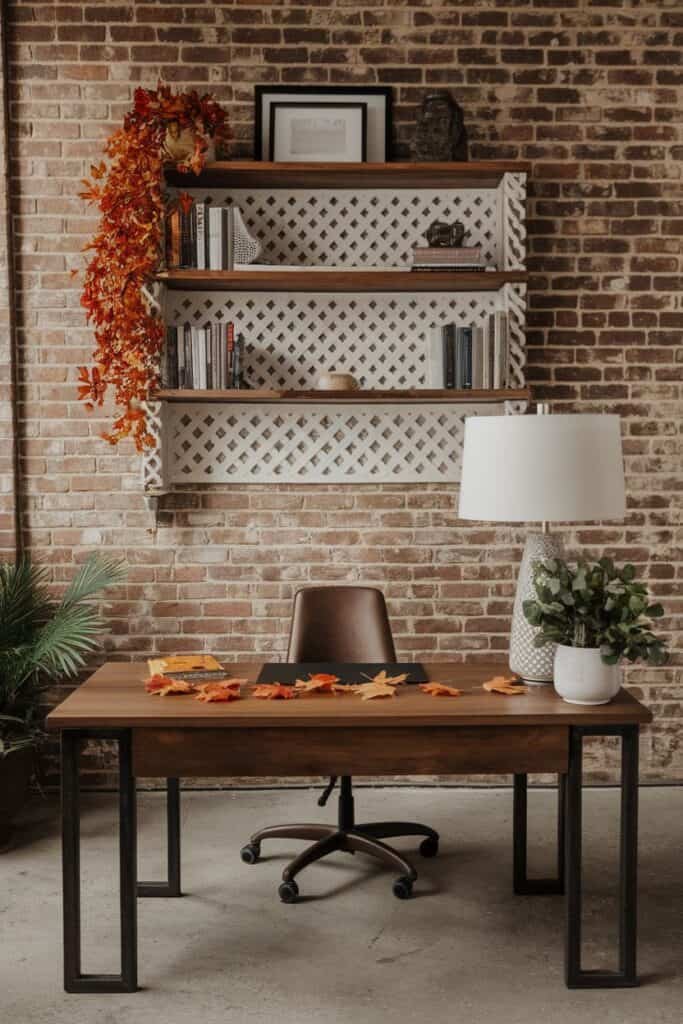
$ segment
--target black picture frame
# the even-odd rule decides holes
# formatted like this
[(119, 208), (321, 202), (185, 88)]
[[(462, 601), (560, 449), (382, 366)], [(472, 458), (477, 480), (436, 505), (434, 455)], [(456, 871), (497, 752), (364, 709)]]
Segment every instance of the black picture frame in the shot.
[[(382, 120), (384, 132), (383, 160), (378, 162), (386, 162), (390, 160), (391, 145), (393, 92), (391, 86), (317, 86), (256, 85), (254, 89), (255, 106), (254, 121), (254, 159), (260, 161), (269, 159), (269, 152), (264, 154), (264, 147), (262, 142), (264, 122), (264, 100), (268, 97), (274, 97), (286, 95), (295, 95), (298, 99), (313, 98), (317, 96), (334, 96), (351, 100), (366, 97), (381, 97), (384, 101), (384, 111)], [(370, 148), (369, 138), (366, 153)], [(268, 152), (270, 147), (268, 142)]]
[(324, 109), (329, 110), (348, 110), (361, 111), (361, 155), (360, 162), (366, 162), (367, 156), (367, 103), (357, 102), (336, 102), (330, 103), (310, 101), (287, 101), (277, 102), (270, 103), (269, 114), (269, 161), (274, 162), (276, 120), (278, 111), (283, 109), (314, 110)]

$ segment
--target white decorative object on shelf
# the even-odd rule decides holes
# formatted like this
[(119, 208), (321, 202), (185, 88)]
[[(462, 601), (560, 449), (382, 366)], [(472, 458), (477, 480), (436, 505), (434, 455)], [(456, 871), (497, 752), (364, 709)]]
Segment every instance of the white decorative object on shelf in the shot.
[(233, 264), (254, 264), (261, 253), (261, 243), (250, 234), (244, 222), (239, 206), (233, 204), (232, 208), (233, 222)]
[(358, 382), (352, 374), (329, 370), (321, 374), (317, 381), (316, 386), (317, 390), (339, 390), (354, 391), (358, 389)]

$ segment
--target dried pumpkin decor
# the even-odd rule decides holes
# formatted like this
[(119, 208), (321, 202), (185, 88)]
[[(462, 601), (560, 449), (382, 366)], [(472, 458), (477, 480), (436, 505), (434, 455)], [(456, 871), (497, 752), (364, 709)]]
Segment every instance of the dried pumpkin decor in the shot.
[(81, 303), (96, 334), (92, 367), (80, 367), (78, 394), (89, 410), (102, 405), (107, 390), (112, 388), (115, 404), (122, 410), (104, 438), (114, 445), (130, 434), (139, 452), (154, 445), (142, 405), (158, 385), (159, 359), (164, 337), (164, 325), (159, 313), (150, 307), (144, 291), (159, 269), (164, 221), (163, 165), (172, 157), (166, 146), (169, 137), (184, 135), (194, 144), (188, 156), (175, 164), (179, 172), (201, 172), (210, 137), (227, 136), (225, 111), (208, 95), (201, 96), (195, 91), (174, 95), (169, 87), (161, 84), (156, 90), (136, 89), (133, 108), (125, 117), (123, 125), (109, 137), (103, 149), (110, 162), (92, 165), (80, 197), (98, 208), (100, 215), (99, 229), (87, 249), (94, 253), (86, 269)]

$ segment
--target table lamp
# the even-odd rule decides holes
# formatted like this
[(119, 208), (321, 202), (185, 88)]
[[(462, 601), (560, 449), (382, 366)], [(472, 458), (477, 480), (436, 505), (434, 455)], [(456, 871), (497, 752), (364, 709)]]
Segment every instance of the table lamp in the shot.
[(532, 573), (534, 562), (562, 555), (561, 538), (548, 532), (548, 523), (623, 519), (625, 514), (625, 493), (619, 416), (594, 414), (468, 417), (465, 426), (459, 506), (459, 517), (466, 520), (512, 522), (541, 521), (543, 533), (528, 533), (518, 577), (510, 640), (510, 669), (529, 683), (552, 683), (554, 646), (533, 647), (537, 629), (527, 622), (522, 603), (535, 596)]

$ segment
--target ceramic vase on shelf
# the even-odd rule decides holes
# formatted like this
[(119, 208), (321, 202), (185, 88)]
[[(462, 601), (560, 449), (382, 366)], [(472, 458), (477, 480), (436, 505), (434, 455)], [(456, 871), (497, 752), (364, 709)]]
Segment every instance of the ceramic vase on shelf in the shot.
[(555, 649), (554, 666), (554, 688), (565, 702), (582, 705), (598, 705), (610, 702), (620, 690), (620, 665), (608, 665), (603, 662), (599, 648), (585, 648), (557, 645)]

